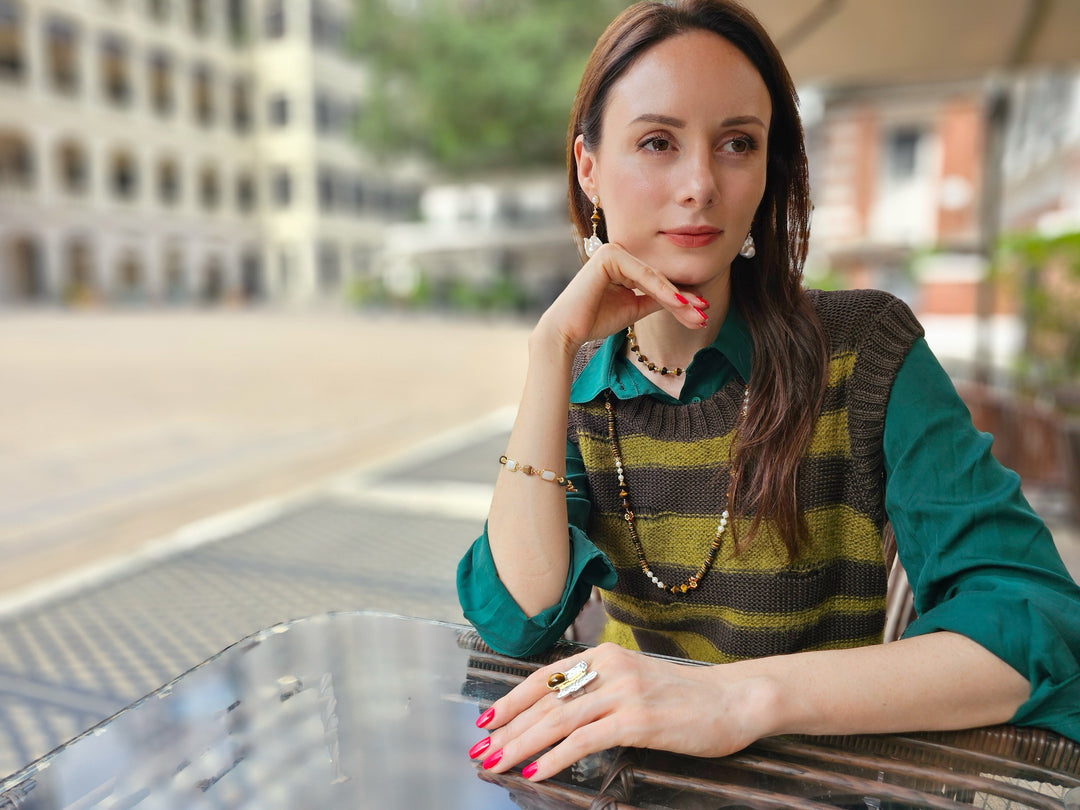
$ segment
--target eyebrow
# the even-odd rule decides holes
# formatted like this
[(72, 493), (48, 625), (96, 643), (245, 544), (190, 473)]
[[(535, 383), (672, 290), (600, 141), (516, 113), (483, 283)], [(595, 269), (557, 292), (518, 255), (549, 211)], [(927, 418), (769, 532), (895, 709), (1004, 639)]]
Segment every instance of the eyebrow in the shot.
[[(630, 123), (649, 122), (677, 128), (685, 128), (687, 124), (683, 119), (657, 114), (646, 113), (639, 116)], [(765, 130), (765, 123), (757, 117), (752, 115), (730, 117), (721, 122), (724, 127), (756, 124)]]

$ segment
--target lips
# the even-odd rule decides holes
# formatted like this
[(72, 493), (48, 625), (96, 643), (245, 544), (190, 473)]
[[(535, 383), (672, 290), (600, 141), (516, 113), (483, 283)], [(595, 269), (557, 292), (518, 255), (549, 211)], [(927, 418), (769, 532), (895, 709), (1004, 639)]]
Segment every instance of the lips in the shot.
[(722, 234), (722, 230), (709, 226), (682, 226), (661, 231), (662, 235), (676, 246), (692, 248), (703, 247), (712, 243)]

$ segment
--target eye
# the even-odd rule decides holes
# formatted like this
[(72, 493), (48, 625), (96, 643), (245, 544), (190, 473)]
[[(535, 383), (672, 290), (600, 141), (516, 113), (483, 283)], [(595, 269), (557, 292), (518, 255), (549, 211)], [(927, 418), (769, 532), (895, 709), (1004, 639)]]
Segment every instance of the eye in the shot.
[(724, 143), (723, 150), (738, 154), (744, 154), (755, 151), (757, 147), (757, 143), (753, 138), (743, 135), (739, 135)]
[(650, 151), (657, 152), (667, 152), (672, 148), (672, 144), (670, 140), (661, 136), (651, 136), (645, 140), (640, 144), (640, 148)]

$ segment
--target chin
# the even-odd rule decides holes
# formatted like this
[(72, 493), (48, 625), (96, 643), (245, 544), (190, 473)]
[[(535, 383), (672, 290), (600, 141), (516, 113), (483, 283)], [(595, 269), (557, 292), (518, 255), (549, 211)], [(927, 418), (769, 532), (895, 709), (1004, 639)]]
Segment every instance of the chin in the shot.
[(676, 286), (687, 288), (707, 286), (718, 279), (730, 273), (731, 260), (723, 257), (709, 256), (687, 256), (684, 250), (675, 255), (668, 254), (662, 257), (658, 256), (655, 264), (649, 263), (661, 272)]

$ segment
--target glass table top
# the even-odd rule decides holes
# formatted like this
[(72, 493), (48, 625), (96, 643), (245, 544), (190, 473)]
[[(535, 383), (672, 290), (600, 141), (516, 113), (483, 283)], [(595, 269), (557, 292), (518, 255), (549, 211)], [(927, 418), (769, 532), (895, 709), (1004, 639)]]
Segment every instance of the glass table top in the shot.
[[(532, 784), (515, 771), (496, 777), (481, 771), (465, 752), (485, 734), (474, 726), (479, 713), (540, 664), (507, 658), (488, 650), (469, 627), (360, 612), (322, 615), (275, 626), (248, 637), (0, 783), (0, 810), (71, 808), (257, 808), (261, 810), (308, 808), (445, 808), (678, 807), (743, 808), (1080, 807), (1079, 747), (1057, 737), (1032, 754), (1033, 743), (1007, 727), (975, 737), (857, 737), (837, 739), (787, 738), (764, 741), (731, 758), (705, 760), (637, 750), (612, 751), (590, 757), (546, 783)], [(565, 643), (555, 656), (581, 649)]]

